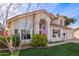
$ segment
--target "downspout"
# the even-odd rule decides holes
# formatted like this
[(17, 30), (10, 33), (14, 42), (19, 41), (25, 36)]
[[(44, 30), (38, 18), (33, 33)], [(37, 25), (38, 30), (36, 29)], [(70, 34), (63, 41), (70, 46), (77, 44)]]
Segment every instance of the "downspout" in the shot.
[(35, 20), (34, 22), (35, 16), (36, 14), (34, 12), (33, 17), (33, 31), (32, 35), (34, 35), (34, 24)]
[(25, 31), (26, 29), (27, 21), (27, 17), (26, 15), (25, 26)]

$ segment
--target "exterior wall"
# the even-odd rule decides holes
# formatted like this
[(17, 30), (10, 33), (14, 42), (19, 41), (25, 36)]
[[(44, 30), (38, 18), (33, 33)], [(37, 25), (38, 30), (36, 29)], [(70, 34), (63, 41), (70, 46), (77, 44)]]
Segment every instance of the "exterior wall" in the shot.
[[(26, 26), (27, 31), (28, 29), (30, 33), (32, 38), (32, 29), (33, 27), (32, 26), (33, 16), (28, 16), (27, 18), (27, 22), (30, 26), (27, 30), (27, 26)], [(23, 19), (19, 19), (19, 30), (18, 28), (20, 35), (20, 39), (21, 37), (21, 29), (25, 29), (25, 26), (22, 26), (22, 24), (26, 22), (26, 18), (21, 18)], [(22, 40), (21, 38), (22, 43), (30, 43), (31, 41), (31, 39)]]
[(62, 24), (63, 27), (65, 24), (65, 20), (62, 20), (64, 19), (60, 17), (57, 19), (52, 20), (52, 24), (59, 25), (61, 26), (61, 21), (60, 23), (61, 19), (63, 23)]
[[(26, 18), (20, 18), (22, 19), (17, 19), (13, 21), (12, 20), (11, 27), (9, 29), (9, 34), (14, 34), (14, 30), (17, 29), (18, 29), (18, 33), (20, 34), (20, 38), (23, 43), (30, 43), (31, 39), (22, 40), (21, 37), (21, 29), (25, 29), (24, 25), (23, 27), (22, 24), (22, 23), (26, 21)], [(30, 26), (29, 31), (30, 33), (32, 38), (32, 29), (33, 27), (32, 26), (33, 16), (28, 16), (27, 19), (27, 23), (29, 23), (31, 27)], [(26, 28), (27, 30), (27, 27)]]
[[(50, 42), (58, 41), (62, 41), (67, 40), (74, 39), (74, 35), (72, 34), (74, 34), (74, 30), (68, 29), (59, 28), (51, 27), (50, 34), (50, 36), (51, 34), (50, 39), (51, 37)], [(53, 36), (53, 29), (60, 29), (60, 37), (53, 38), (52, 34)], [(65, 36), (62, 34), (65, 33)]]
[[(50, 33), (51, 37), (50, 35), (50, 41), (48, 42), (60, 41), (65, 40), (62, 34), (64, 33), (64, 30), (61, 28), (59, 28), (51, 27)], [(53, 29), (60, 29), (60, 37), (53, 38)]]
[[(50, 20), (51, 20), (48, 15), (47, 15), (44, 13), (39, 13), (35, 15), (34, 21), (35, 23), (34, 28), (34, 32), (35, 34), (39, 33), (39, 22), (41, 19), (45, 19), (47, 23), (47, 28), (48, 34), (47, 33), (48, 39), (49, 41), (50, 37)], [(25, 22), (26, 18), (21, 18), (19, 19), (15, 19), (17, 20), (12, 21), (12, 25), (10, 29), (9, 27), (10, 33), (10, 34), (14, 34), (14, 29), (18, 29), (19, 35), (20, 33), (21, 34), (21, 30), (22, 28), (23, 30), (22, 25), (22, 24), (20, 23)], [(33, 24), (33, 14), (32, 16), (28, 16), (27, 18), (27, 22), (31, 25)], [(31, 41), (31, 39), (28, 39), (24, 40), (20, 40), (24, 43), (30, 43)], [(30, 30), (29, 28), (30, 32), (30, 33), (32, 37), (32, 32), (33, 28), (32, 26)], [(20, 35), (20, 37), (21, 39), (21, 35)]]
[(60, 28), (60, 34), (61, 38), (60, 36), (61, 40), (66, 40), (66, 37), (62, 34), (65, 33), (64, 29), (62, 28)]
[(61, 19), (63, 21), (62, 25), (63, 24), (62, 26), (66, 25), (65, 24), (65, 20), (64, 20), (61, 18), (59, 18), (58, 22), (59, 26), (60, 24)]
[(74, 38), (79, 39), (79, 30), (75, 30), (74, 33)]
[(11, 24), (9, 24), (10, 26), (8, 30), (9, 30), (8, 34), (9, 32), (9, 35), (13, 33), (14, 32), (13, 29), (13, 23), (15, 22), (11, 22)]
[[(35, 17), (34, 18), (34, 34), (40, 33), (39, 32), (39, 23), (41, 19), (45, 19), (47, 23), (46, 26), (47, 26), (47, 30), (48, 34), (47, 32), (48, 40), (49, 42), (60, 41), (68, 39), (72, 39), (73, 37), (73, 31), (71, 30), (66, 30), (62, 28), (59, 28), (54, 26), (50, 27), (50, 23), (51, 19), (50, 18), (47, 14), (43, 13), (39, 12), (41, 13), (36, 13)], [(25, 29), (25, 27), (21, 25), (25, 23), (23, 22), (26, 22), (26, 18), (19, 18), (21, 19), (17, 19), (13, 21), (12, 22), (10, 29), (9, 27), (9, 32), (10, 34), (14, 34), (14, 29), (18, 29), (19, 35), (20, 33), (21, 34), (21, 30), (21, 29)], [(31, 28), (30, 26), (29, 30), (30, 30), (31, 38), (33, 33), (33, 27), (32, 25), (33, 25), (33, 15), (29, 15), (31, 16), (27, 16), (27, 24), (28, 22), (31, 27), (32, 26)], [(53, 36), (53, 29), (60, 29), (60, 37), (53, 38), (52, 34)], [(30, 43), (31, 41), (31, 39), (27, 39), (25, 40), (21, 40), (23, 43)], [(58, 18), (60, 19), (55, 22), (60, 25), (60, 20), (63, 20), (63, 27), (64, 25), (64, 20), (60, 18)], [(63, 36), (63, 33), (66, 33), (66, 37)], [(22, 35), (20, 35), (20, 39), (21, 39), (21, 36)], [(27, 27), (26, 28), (27, 30)]]
[(67, 29), (65, 30), (66, 34), (66, 40), (74, 39), (74, 35), (72, 34), (74, 34), (74, 30)]
[(50, 20), (51, 20), (48, 15), (47, 15), (44, 13), (38, 13), (37, 15), (36, 13), (35, 22), (37, 22), (35, 26), (37, 28), (33, 29), (35, 30), (35, 33), (39, 33), (39, 23), (41, 19), (45, 19), (47, 23), (47, 29), (48, 33), (47, 37), (48, 35), (48, 40), (50, 40)]

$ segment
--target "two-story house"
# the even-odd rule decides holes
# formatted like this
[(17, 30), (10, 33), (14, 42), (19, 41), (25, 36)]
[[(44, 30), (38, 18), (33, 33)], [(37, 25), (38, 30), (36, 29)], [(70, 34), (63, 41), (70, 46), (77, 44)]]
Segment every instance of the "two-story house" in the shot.
[[(49, 42), (60, 41), (64, 40), (73, 39), (73, 29), (70, 28), (65, 26), (65, 21), (66, 19), (62, 16), (57, 16), (52, 14), (45, 10), (38, 10), (36, 11), (35, 11), (23, 14), (15, 16), (7, 20), (7, 27), (9, 31), (9, 34), (17, 34), (18, 33), (20, 37), (21, 41), (25, 42), (26, 43), (30, 43), (31, 39), (32, 39), (32, 35), (34, 34), (41, 33), (47, 35), (48, 39)], [(26, 34), (27, 32), (27, 36)]]

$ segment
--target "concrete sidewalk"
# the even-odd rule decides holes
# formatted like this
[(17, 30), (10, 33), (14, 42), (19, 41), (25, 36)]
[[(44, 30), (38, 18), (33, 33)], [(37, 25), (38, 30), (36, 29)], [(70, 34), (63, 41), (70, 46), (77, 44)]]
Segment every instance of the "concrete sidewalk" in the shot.
[(64, 42), (54, 43), (48, 44), (47, 47), (49, 47), (59, 45), (69, 43), (68, 41), (66, 42), (65, 40)]
[(47, 46), (49, 47), (59, 45), (69, 43), (79, 43), (79, 40), (77, 39), (73, 39), (75, 40), (66, 40), (62, 42), (54, 43), (48, 44)]

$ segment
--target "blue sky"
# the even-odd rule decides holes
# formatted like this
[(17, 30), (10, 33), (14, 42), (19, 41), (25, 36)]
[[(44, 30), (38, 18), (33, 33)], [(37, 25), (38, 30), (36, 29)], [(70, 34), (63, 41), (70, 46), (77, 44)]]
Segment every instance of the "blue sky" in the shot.
[[(74, 17), (77, 21), (73, 24), (69, 25), (74, 28), (74, 27), (78, 27), (79, 25), (79, 3), (43, 3), (37, 4), (39, 3), (33, 3), (31, 6), (30, 11), (37, 9), (45, 9), (50, 12), (54, 14), (60, 13), (58, 14), (63, 15), (70, 17)], [(24, 6), (21, 10), (21, 11), (25, 12), (25, 6), (26, 8), (25, 4)]]
[[(74, 27), (79, 27), (79, 3), (32, 3), (31, 7), (30, 7), (29, 11), (37, 10), (41, 9), (45, 9), (49, 12), (55, 14), (59, 13), (60, 15), (64, 15), (70, 17), (74, 17), (77, 21), (73, 24), (70, 25), (70, 27), (76, 28)], [(26, 4), (22, 3), (22, 7), (19, 9), (18, 14), (23, 13), (27, 12), (26, 11), (27, 6), (28, 8), (28, 4)], [(1, 19), (0, 21), (1, 23)]]

